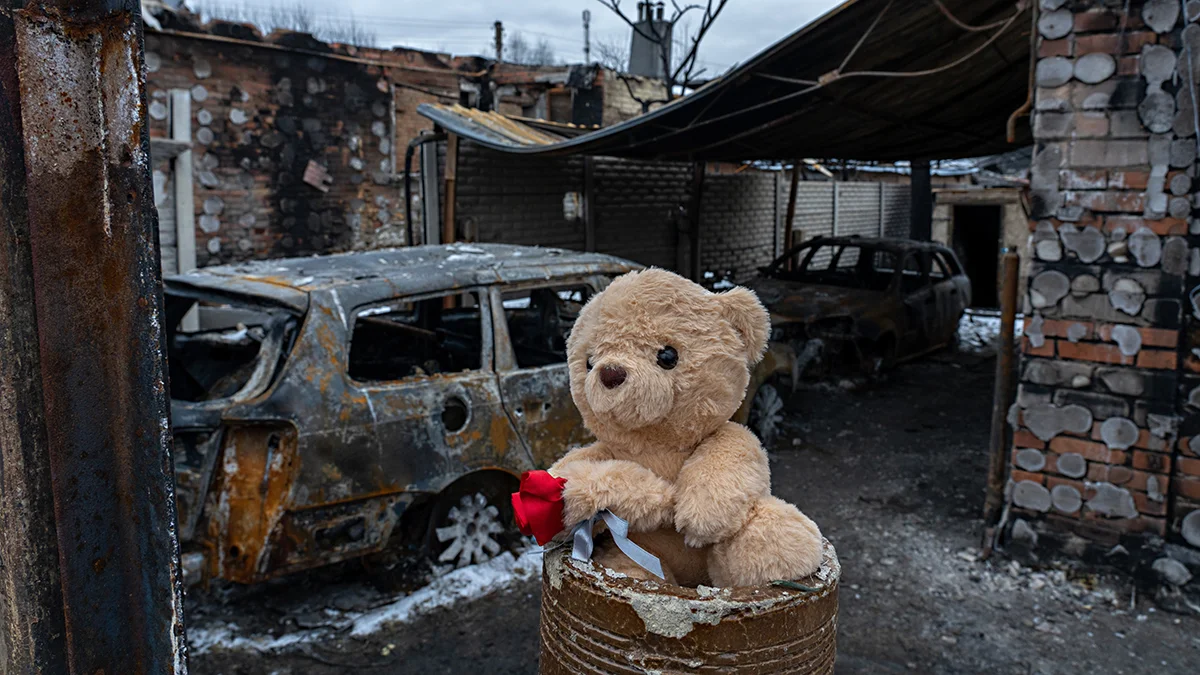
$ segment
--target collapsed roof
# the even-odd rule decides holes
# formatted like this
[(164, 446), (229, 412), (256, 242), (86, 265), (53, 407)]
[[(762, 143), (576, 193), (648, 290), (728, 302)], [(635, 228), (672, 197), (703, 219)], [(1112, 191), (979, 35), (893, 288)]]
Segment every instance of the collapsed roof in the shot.
[(527, 126), (499, 115), (437, 104), (421, 104), (419, 112), (449, 131), (492, 148), (513, 153), (552, 156), (577, 154), (688, 161), (731, 161), (817, 157), (877, 161), (967, 158), (1004, 153), (1031, 141), (1026, 117), (1016, 127), (1016, 143), (1007, 142), (1008, 119), (1028, 98), (1032, 12), (1026, 0), (849, 0), (692, 94), (624, 123), (582, 135), (534, 133), (512, 128)]

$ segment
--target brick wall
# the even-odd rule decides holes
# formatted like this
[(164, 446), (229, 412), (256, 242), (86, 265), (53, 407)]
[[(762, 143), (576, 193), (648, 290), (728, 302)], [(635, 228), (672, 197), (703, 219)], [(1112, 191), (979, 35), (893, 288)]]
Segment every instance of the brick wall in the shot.
[[(457, 235), (472, 241), (512, 243), (584, 249), (586, 231), (582, 217), (567, 219), (564, 214), (564, 196), (584, 191), (583, 161), (579, 158), (557, 159), (526, 157), (490, 150), (465, 141), (459, 144), (456, 209)], [(692, 167), (686, 163), (625, 160), (601, 157), (594, 160), (593, 184), (596, 250), (674, 271), (678, 262), (681, 229), (685, 231)], [(721, 275), (730, 270), (739, 281), (776, 257), (782, 249), (788, 185), (786, 178), (770, 171), (746, 170), (735, 173), (709, 173), (705, 178), (701, 207), (701, 269)], [(879, 236), (881, 214), (889, 237), (908, 235), (908, 186), (850, 182), (837, 184), (840, 208), (837, 218), (839, 233)], [(794, 228), (806, 238), (834, 233), (834, 183), (801, 182), (798, 189)]]
[(735, 175), (706, 175), (701, 207), (701, 266), (703, 270), (721, 273), (730, 270), (736, 272), (735, 277), (739, 279), (772, 261), (776, 256), (779, 233), (776, 226), (778, 218), (777, 195), (778, 181), (774, 172), (746, 171)]
[(564, 214), (564, 197), (568, 192), (583, 193), (583, 163), (581, 158), (551, 159), (513, 155), (490, 150), (469, 142), (460, 142), (458, 155), (455, 217), (460, 237), (475, 241), (550, 246), (582, 250), (585, 245), (585, 233), (582, 216), (567, 220)]
[[(147, 79), (152, 135), (167, 136), (168, 91), (187, 88), (192, 94), (192, 122), (198, 262), (201, 266), (244, 259), (312, 254), (370, 246), (382, 238), (402, 242), (404, 237), (394, 229), (397, 191), (390, 185), (392, 141), (389, 90), (378, 67), (248, 45), (232, 45), (196, 37), (148, 34), (146, 40)], [(323, 165), (333, 179), (326, 193), (302, 181), (309, 161)]]
[(1200, 417), (1195, 404), (1200, 405), (1200, 364), (1191, 350), (1200, 346), (1200, 328), (1189, 292), (1200, 278), (1200, 251), (1192, 205), (1197, 154), (1191, 91), (1195, 73), (1176, 66), (1185, 41), (1200, 55), (1200, 25), (1186, 23), (1176, 1), (1125, 2), (1091, 0), (1044, 12), (1039, 22), (1037, 82), (1034, 128), (1032, 254), (1019, 396), (1010, 420), (1016, 424), (1009, 498), (1017, 518), (1076, 532), (1108, 544), (1127, 534), (1150, 533), (1200, 547)]

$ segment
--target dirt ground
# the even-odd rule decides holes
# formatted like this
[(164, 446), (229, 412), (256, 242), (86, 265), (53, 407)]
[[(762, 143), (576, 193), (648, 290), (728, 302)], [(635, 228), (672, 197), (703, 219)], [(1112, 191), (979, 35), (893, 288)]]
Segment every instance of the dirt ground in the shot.
[[(860, 389), (830, 385), (795, 393), (789, 400), (784, 435), (771, 451), (774, 491), (811, 515), (837, 548), (842, 566), (837, 673), (998, 673), (1054, 675), (1072, 673), (1191, 673), (1200, 661), (1200, 619), (1167, 613), (1136, 593), (1131, 581), (1118, 575), (1057, 565), (1035, 571), (1000, 557), (978, 561), (994, 361), (969, 354), (944, 354), (894, 370), (885, 380)], [(192, 672), (201, 675), (331, 675), (341, 673), (536, 673), (539, 584), (535, 567), (511, 574), (500, 590), (475, 598), (492, 581), (476, 578), (416, 602), (406, 621), (357, 638), (343, 617), (395, 600), (352, 578), (291, 580), (223, 604), (211, 599), (190, 603), (189, 625), (195, 628)]]

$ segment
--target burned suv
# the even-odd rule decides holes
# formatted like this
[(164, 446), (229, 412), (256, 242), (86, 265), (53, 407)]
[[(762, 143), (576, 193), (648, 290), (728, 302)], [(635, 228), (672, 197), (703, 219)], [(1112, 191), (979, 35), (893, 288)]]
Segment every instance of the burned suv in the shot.
[(179, 522), (186, 578), (253, 583), (277, 575), (404, 546), (424, 549), (442, 563), (460, 565), (481, 561), (499, 552), (511, 493), (522, 470), (546, 466), (568, 449), (589, 441), (569, 392), (565, 339), (582, 305), (616, 276), (638, 266), (606, 255), (501, 245), (449, 245), (251, 263), (202, 269), (165, 280)]
[(803, 373), (817, 366), (827, 369), (848, 365), (872, 374), (895, 363), (951, 344), (956, 337), (959, 320), (971, 301), (971, 286), (952, 250), (939, 244), (899, 239), (848, 237), (818, 237), (793, 248), (763, 269), (749, 285), (772, 313), (772, 349), (753, 379), (742, 415), (760, 437), (770, 438), (783, 403), (772, 382), (786, 376), (794, 385)]

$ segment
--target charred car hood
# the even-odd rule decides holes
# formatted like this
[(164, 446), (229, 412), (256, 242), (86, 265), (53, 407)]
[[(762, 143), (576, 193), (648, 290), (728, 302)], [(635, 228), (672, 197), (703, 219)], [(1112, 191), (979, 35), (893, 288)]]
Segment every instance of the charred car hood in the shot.
[(785, 321), (810, 321), (815, 319), (842, 316), (858, 317), (868, 308), (879, 305), (886, 297), (886, 293), (860, 289), (759, 278), (748, 284), (771, 313), (773, 322)]

